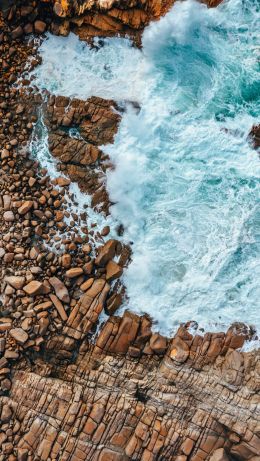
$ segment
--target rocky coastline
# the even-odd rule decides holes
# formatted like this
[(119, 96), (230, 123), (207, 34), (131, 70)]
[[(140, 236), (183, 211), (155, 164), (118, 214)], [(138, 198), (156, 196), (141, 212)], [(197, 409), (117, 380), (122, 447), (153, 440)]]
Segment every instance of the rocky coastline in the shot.
[[(101, 35), (130, 34), (139, 42), (144, 25), (164, 14), (173, 2), (125, 0), (126, 1), (88, 2), (5, 2), (0, 18), (0, 115), (1, 189), (0, 200), (1, 240), (0, 246), (1, 268), (0, 347), (0, 460), (19, 461), (33, 460), (146, 461), (165, 460), (258, 461), (260, 448), (259, 405), (260, 372), (259, 367), (259, 351), (244, 352), (243, 345), (254, 333), (241, 323), (232, 324), (226, 333), (190, 333), (191, 324), (181, 325), (173, 338), (164, 337), (152, 329), (152, 320), (146, 315), (141, 317), (126, 311), (123, 316), (115, 315), (122, 301), (123, 289), (120, 277), (131, 256), (129, 248), (111, 236), (108, 225), (100, 231), (88, 226), (87, 213), (75, 214), (68, 205), (75, 200), (70, 191), (70, 182), (77, 182), (81, 190), (92, 195), (92, 206), (109, 214), (109, 199), (105, 186), (105, 173), (111, 165), (99, 146), (112, 142), (120, 121), (120, 110), (113, 101), (93, 97), (85, 102), (48, 94), (44, 98), (30, 87), (25, 79), (20, 86), (14, 85), (29, 64), (36, 67), (39, 61), (35, 45), (26, 38), (30, 33), (41, 34), (48, 30), (65, 36), (71, 29), (85, 40)], [(47, 129), (50, 152), (58, 161), (60, 176), (52, 180), (29, 151), (28, 146), (41, 108)], [(67, 132), (67, 128), (80, 129), (81, 139), (72, 139)], [(254, 127), (251, 134), (256, 148), (259, 144), (258, 128)], [(102, 322), (103, 311), (108, 318)]]

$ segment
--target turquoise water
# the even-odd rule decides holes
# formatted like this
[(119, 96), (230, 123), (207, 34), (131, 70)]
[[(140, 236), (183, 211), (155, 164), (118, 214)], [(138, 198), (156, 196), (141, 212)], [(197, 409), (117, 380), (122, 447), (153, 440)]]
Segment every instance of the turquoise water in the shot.
[[(115, 222), (123, 223), (125, 229), (124, 240), (132, 242), (133, 259), (124, 276), (128, 297), (123, 307), (139, 312), (149, 312), (162, 332), (169, 333), (182, 321), (195, 320), (208, 330), (226, 328), (233, 321), (244, 321), (260, 327), (259, 305), (260, 293), (259, 233), (260, 227), (259, 196), (260, 166), (259, 157), (248, 141), (248, 134), (260, 113), (259, 98), (259, 4), (252, 0), (229, 0), (216, 9), (207, 9), (204, 5), (188, 0), (176, 4), (168, 14), (158, 22), (152, 24), (144, 31), (142, 51), (134, 48), (129, 40), (117, 38), (105, 40), (94, 49), (82, 43), (72, 34), (66, 38), (48, 36), (39, 49), (44, 62), (35, 72), (36, 84), (55, 93), (87, 99), (91, 94), (114, 99), (125, 104), (126, 110), (114, 144), (104, 147), (115, 163), (116, 169), (108, 174), (107, 186), (114, 205), (110, 211)], [(137, 101), (140, 105), (139, 111), (128, 101)]]

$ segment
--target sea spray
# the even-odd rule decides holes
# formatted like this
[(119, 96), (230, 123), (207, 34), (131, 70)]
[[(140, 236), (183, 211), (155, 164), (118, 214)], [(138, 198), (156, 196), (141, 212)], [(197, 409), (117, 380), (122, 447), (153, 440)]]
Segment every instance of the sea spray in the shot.
[[(171, 11), (159, 21), (150, 25), (144, 32), (142, 50), (135, 49), (129, 40), (117, 38), (107, 39), (93, 48), (81, 42), (72, 34), (67, 38), (48, 36), (41, 46), (40, 51), (43, 61), (34, 73), (37, 86), (57, 94), (85, 99), (93, 95), (125, 101), (126, 109), (114, 144), (103, 148), (116, 164), (116, 169), (108, 173), (107, 186), (114, 205), (111, 209), (112, 218), (125, 226), (124, 240), (133, 243), (133, 260), (123, 275), (128, 297), (124, 307), (139, 312), (147, 312), (154, 318), (162, 332), (168, 334), (181, 322), (193, 319), (207, 329), (224, 329), (233, 321), (243, 321), (259, 326), (258, 310), (260, 295), (259, 235), (260, 217), (258, 208), (260, 169), (259, 159), (248, 139), (248, 133), (259, 115), (259, 65), (257, 58), (259, 8), (254, 0), (231, 0), (215, 9), (209, 9), (204, 5), (189, 0), (175, 4)], [(137, 101), (140, 105), (139, 111), (128, 101)]]

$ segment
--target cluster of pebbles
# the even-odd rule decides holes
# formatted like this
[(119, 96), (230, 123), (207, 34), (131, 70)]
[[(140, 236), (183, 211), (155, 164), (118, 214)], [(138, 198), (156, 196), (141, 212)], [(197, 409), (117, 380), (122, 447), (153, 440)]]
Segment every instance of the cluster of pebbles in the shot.
[[(91, 285), (96, 277), (111, 281), (120, 277), (125, 258), (120, 258), (123, 249), (122, 244), (111, 238), (105, 243), (104, 238), (108, 239), (110, 228), (106, 225), (100, 233), (87, 225), (87, 213), (77, 214), (71, 210), (69, 205), (74, 199), (69, 189), (70, 179), (60, 176), (52, 180), (38, 162), (31, 158), (28, 149), (28, 142), (37, 118), (35, 114), (37, 105), (41, 98), (32, 94), (28, 88), (13, 85), (28, 64), (28, 57), (32, 67), (38, 62), (33, 44), (16, 40), (3, 32), (1, 36), (0, 48), (2, 69), (0, 81), (0, 114), (1, 120), (0, 137), (1, 151), (0, 204), (1, 236), (0, 247), (1, 269), (0, 348), (0, 386), (3, 394), (11, 388), (10, 373), (13, 362), (28, 351), (39, 351), (46, 337), (60, 330), (80, 297)], [(95, 241), (99, 241), (99, 256), (95, 257)], [(114, 303), (111, 312), (118, 307)], [(119, 263), (112, 259), (119, 258)]]

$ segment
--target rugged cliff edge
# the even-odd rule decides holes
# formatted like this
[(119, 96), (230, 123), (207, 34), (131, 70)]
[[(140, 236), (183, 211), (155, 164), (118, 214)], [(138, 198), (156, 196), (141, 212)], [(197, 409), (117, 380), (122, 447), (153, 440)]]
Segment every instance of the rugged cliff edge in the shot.
[[(242, 324), (233, 324), (227, 333), (201, 333), (194, 325), (181, 325), (174, 338), (167, 338), (153, 332), (151, 319), (126, 312), (122, 317), (115, 315), (122, 298), (121, 274), (130, 257), (129, 249), (120, 242), (109, 237), (109, 227), (99, 232), (88, 226), (87, 213), (75, 214), (69, 205), (76, 201), (69, 188), (71, 180), (78, 182), (82, 190), (92, 194), (92, 206), (101, 206), (108, 213), (109, 201), (103, 182), (106, 169), (112, 167), (99, 146), (112, 141), (120, 120), (120, 113), (113, 110), (114, 102), (92, 97), (86, 102), (48, 95), (43, 103), (41, 96), (29, 88), (26, 80), (21, 87), (13, 86), (30, 59), (31, 67), (38, 64), (37, 50), (24, 39), (32, 31), (39, 34), (48, 29), (55, 33), (67, 34), (71, 28), (85, 38), (102, 34), (128, 33), (133, 30), (139, 33), (148, 22), (164, 13), (172, 2), (126, 0), (122, 1), (54, 2), (4, 2), (4, 17), (0, 17), (0, 140), (1, 164), (0, 187), (0, 266), (1, 288), (0, 325), (0, 460), (21, 461), (31, 460), (148, 461), (185, 460), (238, 461), (260, 459), (259, 392), (260, 382), (259, 351), (242, 352), (241, 348), (253, 334)], [(52, 181), (28, 151), (28, 142), (39, 116), (40, 107), (48, 132), (49, 149), (59, 161), (61, 176)], [(81, 140), (68, 137), (67, 128), (80, 129)], [(258, 132), (256, 126), (252, 133), (257, 148)], [(104, 310), (108, 317), (101, 323)]]

